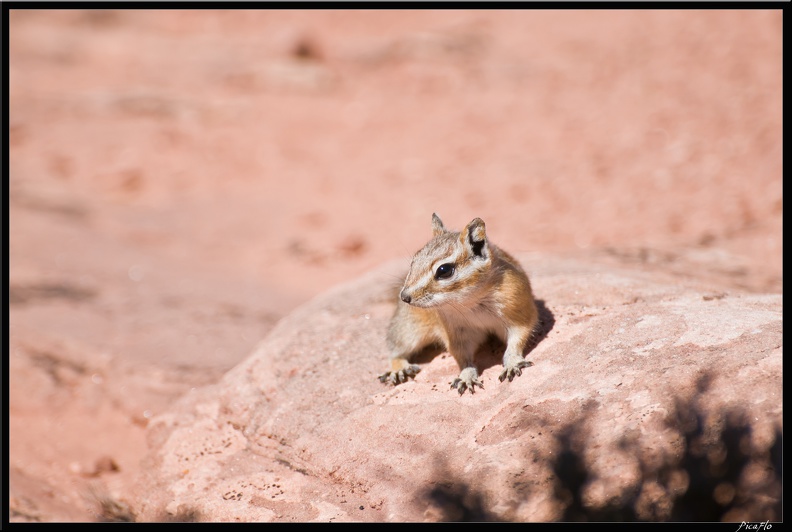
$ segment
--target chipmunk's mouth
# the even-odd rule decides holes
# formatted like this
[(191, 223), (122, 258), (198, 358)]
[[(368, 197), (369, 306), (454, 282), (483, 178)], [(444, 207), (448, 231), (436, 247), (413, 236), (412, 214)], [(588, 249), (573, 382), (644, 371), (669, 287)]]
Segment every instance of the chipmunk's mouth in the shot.
[(422, 308), (429, 308), (438, 306), (438, 303), (430, 300), (429, 301), (425, 300), (420, 300), (422, 301), (414, 301), (410, 303), (410, 305), (415, 307)]

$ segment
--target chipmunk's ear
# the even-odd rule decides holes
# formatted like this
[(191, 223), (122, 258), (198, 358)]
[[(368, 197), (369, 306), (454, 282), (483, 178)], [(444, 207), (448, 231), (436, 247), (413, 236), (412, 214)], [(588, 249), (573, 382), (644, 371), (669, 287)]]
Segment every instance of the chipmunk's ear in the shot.
[(432, 225), (433, 237), (435, 237), (447, 231), (446, 230), (440, 217), (435, 213), (433, 213), (432, 218)]
[(479, 218), (474, 218), (465, 228), (461, 233), (460, 238), (465, 246), (470, 250), (473, 256), (484, 258), (488, 258), (488, 250), (486, 237), (485, 224), (483, 220)]

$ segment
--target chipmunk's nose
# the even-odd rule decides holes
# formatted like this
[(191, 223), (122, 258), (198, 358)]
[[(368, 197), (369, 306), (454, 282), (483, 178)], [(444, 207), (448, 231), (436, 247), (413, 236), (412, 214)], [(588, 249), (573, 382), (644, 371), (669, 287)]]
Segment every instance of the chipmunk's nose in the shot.
[(400, 293), (401, 300), (408, 304), (410, 303), (412, 299), (410, 295), (408, 294), (403, 290)]

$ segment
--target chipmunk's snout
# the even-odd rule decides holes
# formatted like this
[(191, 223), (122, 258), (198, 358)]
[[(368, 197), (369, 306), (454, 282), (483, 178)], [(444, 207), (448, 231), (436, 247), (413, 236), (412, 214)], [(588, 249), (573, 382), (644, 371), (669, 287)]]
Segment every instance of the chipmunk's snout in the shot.
[(400, 297), (402, 301), (408, 304), (412, 302), (412, 298), (409, 294), (404, 291), (406, 290), (402, 290), (400, 293)]

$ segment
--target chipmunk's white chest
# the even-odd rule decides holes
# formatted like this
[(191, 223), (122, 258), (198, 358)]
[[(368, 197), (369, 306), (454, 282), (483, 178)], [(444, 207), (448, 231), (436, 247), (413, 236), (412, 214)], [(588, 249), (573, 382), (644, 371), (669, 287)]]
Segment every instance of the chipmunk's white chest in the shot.
[(495, 334), (500, 338), (506, 340), (506, 325), (500, 314), (499, 309), (493, 302), (485, 301), (470, 307), (465, 307), (454, 305), (449, 305), (439, 309), (440, 318), (449, 334), (456, 336), (469, 337), (471, 341), (475, 338), (484, 337), (489, 334)]

